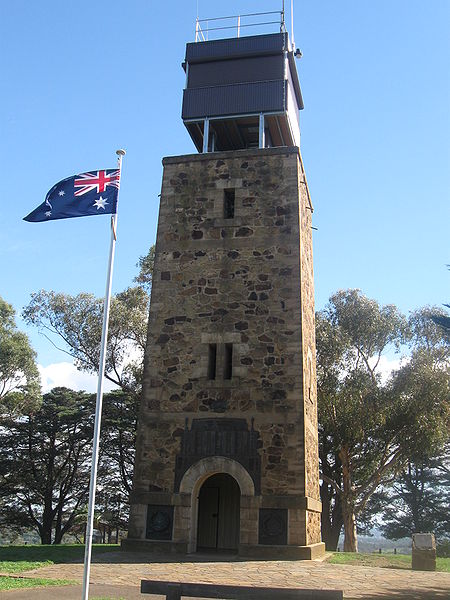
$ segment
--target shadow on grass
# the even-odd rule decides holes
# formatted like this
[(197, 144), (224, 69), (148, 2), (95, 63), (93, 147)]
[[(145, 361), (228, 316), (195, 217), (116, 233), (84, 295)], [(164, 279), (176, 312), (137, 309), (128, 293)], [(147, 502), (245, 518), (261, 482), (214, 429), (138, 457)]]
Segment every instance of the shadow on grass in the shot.
[[(94, 544), (92, 548), (92, 563), (121, 564), (168, 563), (245, 562), (251, 560), (252, 562), (259, 561), (265, 562), (271, 560), (266, 558), (259, 559), (242, 557), (229, 552), (213, 551), (206, 553), (198, 553), (187, 555), (165, 555), (147, 552), (122, 551), (120, 545)], [(33, 545), (11, 546), (0, 546), (0, 561), (25, 561), (42, 562), (49, 561), (54, 564), (69, 563), (84, 563), (84, 545), (74, 545)], [(272, 560), (280, 560), (275, 555)]]
[[(0, 562), (6, 561), (15, 562), (21, 561), (34, 562), (45, 562), (49, 561), (54, 564), (73, 562), (84, 562), (84, 545), (78, 544), (69, 544), (67, 545), (42, 545), (0, 546)], [(104, 555), (108, 553), (117, 553), (120, 549), (119, 545), (94, 544), (92, 550), (93, 557), (100, 554)]]

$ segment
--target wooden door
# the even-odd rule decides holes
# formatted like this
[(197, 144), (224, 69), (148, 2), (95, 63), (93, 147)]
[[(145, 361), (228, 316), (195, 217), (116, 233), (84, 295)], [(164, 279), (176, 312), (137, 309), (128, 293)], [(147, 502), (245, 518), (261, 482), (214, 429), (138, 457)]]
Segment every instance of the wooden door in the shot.
[(239, 545), (240, 517), (240, 490), (236, 481), (230, 476), (226, 474), (216, 474), (207, 479), (200, 490), (199, 501), (197, 549), (237, 550)]
[(198, 549), (217, 549), (218, 527), (219, 497), (219, 488), (202, 485), (199, 497), (198, 530), (197, 545)]

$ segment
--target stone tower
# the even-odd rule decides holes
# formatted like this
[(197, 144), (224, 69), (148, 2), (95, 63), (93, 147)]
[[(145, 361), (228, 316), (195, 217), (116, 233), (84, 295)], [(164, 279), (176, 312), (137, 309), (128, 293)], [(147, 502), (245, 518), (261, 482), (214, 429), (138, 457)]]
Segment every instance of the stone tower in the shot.
[(177, 552), (225, 550), (253, 557), (314, 558), (325, 551), (320, 536), (320, 514), (314, 324), (314, 301), (311, 224), (312, 207), (299, 149), (298, 110), (303, 107), (293, 52), (286, 31), (282, 33), (187, 44), (185, 67), (187, 78), (183, 101), (183, 119), (199, 153), (165, 158), (158, 227), (145, 367), (128, 538), (124, 542), (125, 548)]

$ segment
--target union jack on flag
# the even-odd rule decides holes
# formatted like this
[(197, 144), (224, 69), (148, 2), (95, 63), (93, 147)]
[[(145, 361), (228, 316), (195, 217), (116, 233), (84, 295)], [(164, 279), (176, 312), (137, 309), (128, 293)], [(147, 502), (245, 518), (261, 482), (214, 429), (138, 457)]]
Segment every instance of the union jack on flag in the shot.
[(75, 190), (75, 196), (80, 196), (85, 194), (94, 190), (98, 193), (102, 193), (105, 192), (107, 186), (111, 186), (118, 189), (120, 185), (120, 170), (110, 171), (112, 170), (98, 170), (100, 171), (89, 172), (78, 175), (74, 182), (74, 188), (81, 188)]
[(120, 180), (120, 169), (103, 169), (83, 173), (64, 179), (53, 186), (47, 194), (44, 202), (23, 219), (27, 221), (36, 222), (75, 217), (104, 214), (116, 214), (117, 202)]

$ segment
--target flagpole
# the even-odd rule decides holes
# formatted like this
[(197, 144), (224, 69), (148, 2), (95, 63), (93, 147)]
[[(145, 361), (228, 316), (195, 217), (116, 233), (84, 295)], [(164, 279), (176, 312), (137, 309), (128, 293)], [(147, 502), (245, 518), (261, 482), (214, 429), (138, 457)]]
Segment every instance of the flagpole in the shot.
[[(112, 277), (114, 260), (116, 236), (117, 215), (118, 201), (119, 197), (117, 197), (116, 213), (111, 216), (111, 234), (109, 258), (106, 288), (103, 311), (103, 319), (97, 391), (91, 467), (87, 524), (85, 546), (85, 550), (82, 600), (88, 600), (93, 531), (96, 485), (102, 407), (104, 374), (105, 369), (109, 314), (112, 283)], [(117, 150), (118, 160), (118, 166), (121, 179), (121, 173), (122, 159), (125, 154), (125, 150)]]

